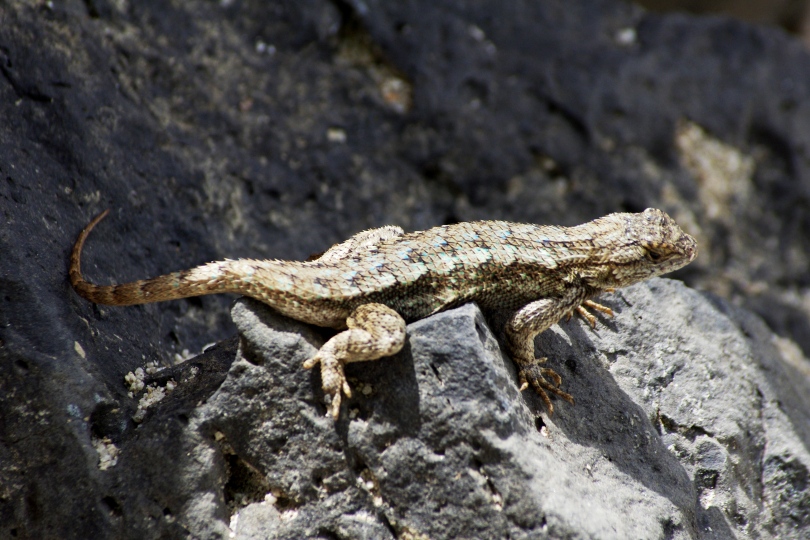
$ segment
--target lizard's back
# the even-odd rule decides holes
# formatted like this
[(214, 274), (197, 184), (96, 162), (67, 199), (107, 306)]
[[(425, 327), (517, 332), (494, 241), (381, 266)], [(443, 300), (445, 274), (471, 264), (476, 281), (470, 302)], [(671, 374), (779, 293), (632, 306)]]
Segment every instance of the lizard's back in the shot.
[[(474, 298), (484, 303), (497, 287), (502, 298), (510, 281), (523, 277), (527, 279), (557, 264), (549, 251), (536, 248), (537, 226), (494, 221), (467, 222), (404, 234), (384, 235), (380, 240), (353, 246), (347, 241), (339, 257), (326, 256), (313, 261), (256, 260), (246, 259), (215, 261), (192, 269), (119, 285), (99, 286), (84, 280), (80, 268), (81, 249), (90, 231), (105, 216), (106, 212), (93, 220), (82, 232), (73, 250), (70, 275), (74, 287), (82, 296), (96, 303), (115, 305), (130, 305), (162, 301), (200, 295), (228, 292), (244, 294), (265, 302), (284, 314), (308, 323), (339, 328), (354, 308), (364, 303), (377, 302), (393, 308), (407, 320), (413, 320)], [(545, 227), (546, 233), (561, 232), (558, 227)], [(522, 273), (518, 268), (519, 263), (526, 267)]]
[(83, 280), (80, 269), (80, 251), (89, 232), (107, 213), (101, 214), (86, 227), (77, 241), (71, 260), (71, 280), (78, 293), (96, 303), (128, 305), (225, 292), (244, 294), (263, 301), (287, 316), (312, 324), (340, 328), (356, 306), (376, 302), (393, 308), (408, 322), (474, 299), (485, 309), (513, 309), (536, 299), (560, 295), (567, 286), (590, 287), (588, 281), (597, 282), (603, 267), (611, 272), (641, 257), (633, 229), (640, 227), (648, 237), (652, 222), (661, 233), (659, 239), (652, 238), (653, 243), (673, 243), (682, 232), (667, 215), (657, 210), (658, 214), (613, 214), (576, 227), (544, 226), (496, 221), (463, 222), (405, 234), (399, 228), (386, 227), (360, 233), (327, 251), (322, 257), (313, 261), (252, 260), (246, 259), (217, 261), (184, 271), (122, 285), (98, 286)]

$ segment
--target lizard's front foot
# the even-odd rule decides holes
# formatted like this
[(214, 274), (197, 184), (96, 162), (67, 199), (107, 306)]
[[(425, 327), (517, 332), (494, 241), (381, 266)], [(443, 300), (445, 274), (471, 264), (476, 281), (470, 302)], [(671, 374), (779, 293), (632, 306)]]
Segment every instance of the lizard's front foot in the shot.
[(520, 391), (526, 390), (530, 385), (541, 398), (547, 408), (550, 416), (554, 413), (554, 408), (549, 397), (547, 392), (550, 392), (564, 399), (574, 405), (574, 398), (569, 394), (559, 389), (561, 382), (561, 378), (553, 369), (541, 367), (540, 364), (546, 361), (546, 358), (528, 360), (521, 358), (515, 358), (515, 362), (518, 367), (519, 380), (521, 384)]
[(372, 303), (359, 306), (345, 321), (348, 329), (339, 333), (326, 342), (314, 357), (304, 362), (303, 367), (309, 369), (321, 363), (322, 388), (325, 394), (330, 396), (329, 413), (334, 419), (338, 418), (343, 394), (350, 398), (352, 394), (344, 372), (345, 364), (357, 361), (374, 360), (397, 353), (404, 345), (406, 333), (406, 323), (398, 313), (385, 305)]

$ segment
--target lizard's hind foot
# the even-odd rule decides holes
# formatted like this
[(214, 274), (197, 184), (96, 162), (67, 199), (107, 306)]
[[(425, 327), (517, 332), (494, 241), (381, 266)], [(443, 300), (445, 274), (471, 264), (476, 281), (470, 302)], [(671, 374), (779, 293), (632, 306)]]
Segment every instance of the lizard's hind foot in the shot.
[(330, 396), (329, 413), (334, 419), (338, 420), (343, 394), (349, 399), (353, 396), (344, 372), (345, 364), (360, 361), (374, 360), (397, 353), (404, 345), (406, 333), (406, 323), (397, 312), (382, 304), (371, 303), (359, 306), (346, 320), (347, 330), (338, 333), (325, 343), (314, 357), (304, 362), (303, 367), (309, 370), (319, 364), (321, 368), (322, 386), (325, 395)]

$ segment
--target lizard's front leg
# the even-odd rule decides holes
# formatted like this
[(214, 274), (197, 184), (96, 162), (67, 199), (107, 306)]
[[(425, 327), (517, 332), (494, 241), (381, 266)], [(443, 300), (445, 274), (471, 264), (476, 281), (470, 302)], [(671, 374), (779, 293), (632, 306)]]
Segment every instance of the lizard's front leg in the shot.
[(547, 329), (577, 306), (579, 302), (572, 299), (546, 298), (529, 303), (506, 318), (504, 326), (504, 332), (509, 351), (518, 368), (519, 380), (521, 384), (521, 391), (531, 386), (543, 400), (549, 411), (549, 415), (553, 414), (554, 408), (546, 392), (550, 392), (574, 404), (574, 400), (572, 396), (558, 388), (561, 383), (561, 378), (553, 369), (541, 367), (547, 358), (536, 358), (534, 351), (534, 340), (537, 335)]
[(314, 357), (304, 362), (304, 368), (309, 369), (321, 363), (322, 386), (324, 393), (331, 396), (329, 411), (333, 418), (338, 419), (343, 394), (351, 398), (351, 390), (344, 373), (345, 364), (358, 361), (374, 360), (395, 354), (400, 351), (404, 344), (406, 333), (406, 323), (398, 313), (382, 304), (371, 303), (359, 306), (346, 320), (347, 330), (340, 332), (325, 343)]

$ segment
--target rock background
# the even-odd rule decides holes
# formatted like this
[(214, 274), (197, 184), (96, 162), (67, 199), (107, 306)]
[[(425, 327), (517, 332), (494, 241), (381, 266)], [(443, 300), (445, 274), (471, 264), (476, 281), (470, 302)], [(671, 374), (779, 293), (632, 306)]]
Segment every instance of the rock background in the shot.
[[(362, 229), (393, 222), (409, 230), (460, 220), (489, 219), (575, 224), (609, 212), (657, 206), (669, 211), (701, 244), (701, 257), (675, 277), (761, 315), (796, 361), (792, 383), (806, 382), (810, 332), (810, 183), (808, 176), (810, 57), (799, 41), (779, 31), (721, 18), (649, 13), (619, 1), (473, 2), (223, 2), (4, 1), (0, 9), (0, 425), (0, 535), (19, 538), (120, 537), (128, 531), (222, 534), (230, 516), (223, 489), (234, 470), (252, 472), (205, 438), (164, 446), (200, 419), (189, 409), (164, 422), (131, 422), (138, 400), (128, 397), (123, 375), (152, 360), (165, 364), (235, 335), (227, 297), (209, 297), (134, 308), (93, 307), (70, 290), (65, 262), (78, 231), (97, 211), (113, 208), (87, 244), (84, 268), (88, 277), (102, 283), (147, 277), (221, 257), (304, 258)], [(232, 341), (177, 371), (179, 387), (204, 399), (223, 383), (235, 346)], [(807, 460), (783, 458), (757, 470), (759, 491), (771, 478), (787, 487), (807, 485)], [(552, 435), (577, 442), (577, 430), (595, 429), (580, 406), (545, 421)], [(214, 504), (218, 521), (190, 524), (177, 518), (194, 514), (160, 498), (168, 488), (184, 490), (189, 504)], [(728, 504), (700, 501), (735, 534), (746, 534)], [(699, 515), (684, 511), (670, 533), (701, 535)], [(166, 473), (189, 454), (217, 466)], [(106, 443), (124, 447), (117, 465), (100, 471)], [(806, 499), (792, 501), (797, 527), (808, 527)], [(781, 443), (749, 433), (745, 448), (768, 448)], [(797, 428), (793, 444), (810, 445), (807, 432)], [(677, 421), (653, 437), (689, 428)], [(739, 513), (752, 523), (753, 497)], [(790, 388), (772, 386), (780, 402)], [(732, 362), (729, 350), (711, 362)], [(155, 466), (148, 476), (134, 464)], [(561, 432), (566, 419), (579, 427)]]
[(667, 11), (685, 11), (697, 14), (727, 14), (751, 22), (763, 24), (777, 25), (801, 37), (806, 43), (810, 44), (810, 3), (806, 0), (747, 0), (743, 2), (735, 0), (638, 0), (636, 3), (652, 10)]

